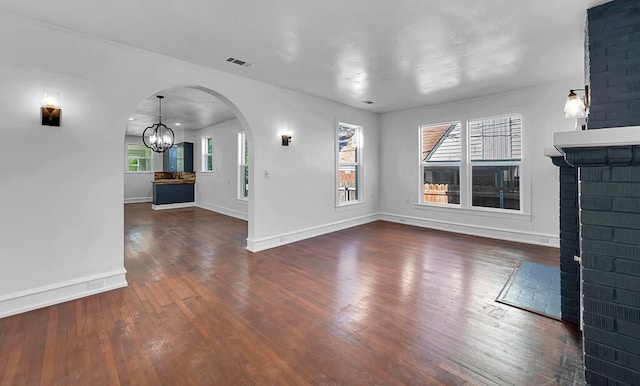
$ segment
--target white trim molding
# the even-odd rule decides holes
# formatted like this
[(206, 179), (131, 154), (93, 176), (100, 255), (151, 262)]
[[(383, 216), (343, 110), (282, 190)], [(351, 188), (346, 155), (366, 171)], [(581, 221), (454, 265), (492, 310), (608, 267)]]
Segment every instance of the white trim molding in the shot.
[(564, 148), (593, 147), (593, 146), (602, 147), (607, 147), (633, 145), (640, 144), (640, 126), (630, 126), (624, 127), (607, 128), (594, 130), (586, 130), (557, 132), (553, 133), (553, 144), (562, 154)]
[(152, 209), (155, 210), (161, 210), (174, 209), (192, 207), (196, 206), (195, 202), (188, 202), (184, 203), (164, 204), (156, 205), (158, 204), (152, 204)]
[(247, 238), (247, 245), (246, 249), (251, 252), (257, 252), (306, 239), (349, 228), (380, 220), (378, 214), (373, 214), (345, 220), (339, 221), (332, 223), (280, 234), (258, 239), (251, 239)]
[(203, 209), (222, 214), (227, 216), (236, 218), (241, 220), (248, 221), (248, 214), (243, 212), (228, 208), (219, 206), (200, 202), (196, 202), (196, 206)]
[(84, 297), (128, 286), (126, 279), (126, 271), (123, 267), (122, 269), (57, 283), (50, 285), (13, 293), (5, 295), (0, 297), (0, 318), (2, 318)]
[(152, 197), (142, 197), (138, 198), (125, 198), (124, 200), (124, 204), (139, 203), (147, 203), (152, 202)]
[(415, 217), (411, 216), (396, 215), (388, 213), (380, 213), (380, 220), (385, 221), (409, 225), (451, 232), (488, 238), (518, 242), (530, 244), (547, 246), (560, 248), (560, 240), (558, 235), (546, 234), (499, 228), (453, 222)]

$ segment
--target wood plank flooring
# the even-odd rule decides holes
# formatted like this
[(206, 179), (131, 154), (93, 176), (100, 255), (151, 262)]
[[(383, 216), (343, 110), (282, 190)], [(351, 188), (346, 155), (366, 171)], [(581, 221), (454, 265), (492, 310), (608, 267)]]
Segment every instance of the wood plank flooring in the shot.
[(130, 287), (10, 317), (0, 320), (0, 385), (308, 385), (583, 385), (580, 335), (575, 327), (498, 303), (494, 301), (519, 259), (558, 264), (557, 249), (472, 237), (383, 222), (377, 222), (254, 254), (245, 251), (246, 222), (196, 208), (153, 212), (148, 204), (125, 204), (125, 260)]

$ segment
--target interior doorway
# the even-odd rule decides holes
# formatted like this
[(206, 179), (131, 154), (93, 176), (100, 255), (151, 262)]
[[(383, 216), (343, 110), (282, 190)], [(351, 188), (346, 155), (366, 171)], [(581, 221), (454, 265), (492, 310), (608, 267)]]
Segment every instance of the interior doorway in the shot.
[[(157, 153), (145, 146), (142, 137), (144, 129), (160, 121), (173, 131), (175, 146), (189, 145), (189, 152), (180, 152), (182, 157), (189, 156), (190, 162), (178, 163), (178, 166), (190, 165), (193, 178), (193, 198), (177, 205), (156, 205), (161, 209), (195, 206), (247, 221), (247, 238), (252, 236), (252, 189), (251, 185), (253, 142), (250, 128), (238, 108), (224, 96), (211, 89), (201, 86), (175, 86), (155, 91), (140, 101), (133, 109), (129, 117), (124, 139), (123, 159), (124, 177), (124, 204), (137, 203), (151, 204), (154, 200), (154, 194), (159, 194), (158, 173), (169, 172), (165, 177), (178, 179), (171, 184), (192, 182), (183, 179), (185, 170), (167, 169), (167, 153)], [(161, 110), (158, 103), (158, 95), (163, 96)], [(244, 143), (239, 143), (241, 137)]]

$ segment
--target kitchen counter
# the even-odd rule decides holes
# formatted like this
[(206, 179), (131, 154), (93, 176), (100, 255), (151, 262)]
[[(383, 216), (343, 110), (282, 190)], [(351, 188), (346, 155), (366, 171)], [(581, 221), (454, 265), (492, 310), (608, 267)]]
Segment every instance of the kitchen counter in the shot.
[(195, 184), (195, 179), (159, 179), (152, 181), (155, 184), (160, 184), (164, 185), (169, 184)]
[(195, 188), (196, 176), (195, 172), (154, 172), (153, 189), (153, 203), (152, 208), (156, 209), (173, 208), (177, 206), (194, 205), (195, 197)]

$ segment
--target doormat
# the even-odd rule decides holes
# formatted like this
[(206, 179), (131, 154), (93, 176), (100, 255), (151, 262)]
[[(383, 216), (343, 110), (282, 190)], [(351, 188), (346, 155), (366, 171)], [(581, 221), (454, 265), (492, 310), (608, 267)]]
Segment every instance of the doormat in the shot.
[(495, 301), (555, 319), (561, 320), (560, 272), (561, 268), (542, 264), (524, 261), (520, 265), (516, 267)]

